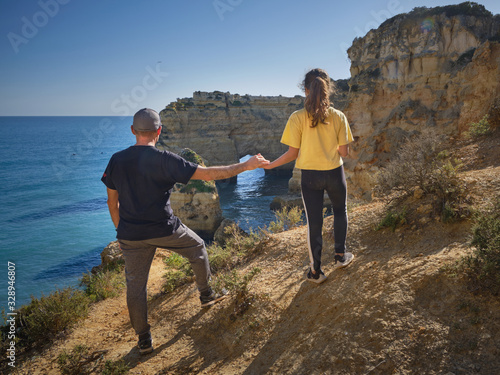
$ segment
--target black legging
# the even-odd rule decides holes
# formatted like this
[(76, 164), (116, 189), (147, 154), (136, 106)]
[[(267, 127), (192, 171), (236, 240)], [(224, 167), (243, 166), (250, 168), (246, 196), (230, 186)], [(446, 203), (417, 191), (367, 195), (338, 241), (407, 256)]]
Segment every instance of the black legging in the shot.
[(344, 174), (343, 165), (335, 169), (323, 171), (321, 170), (302, 170), (301, 175), (301, 181), (302, 195), (308, 226), (308, 243), (311, 266), (315, 271), (319, 271), (321, 267), (322, 241), (323, 211), (323, 203), (324, 191), (326, 191), (331, 201), (334, 215), (334, 228), (335, 252), (343, 254), (345, 251), (345, 246), (348, 223), (347, 215), (346, 202), (347, 188)]

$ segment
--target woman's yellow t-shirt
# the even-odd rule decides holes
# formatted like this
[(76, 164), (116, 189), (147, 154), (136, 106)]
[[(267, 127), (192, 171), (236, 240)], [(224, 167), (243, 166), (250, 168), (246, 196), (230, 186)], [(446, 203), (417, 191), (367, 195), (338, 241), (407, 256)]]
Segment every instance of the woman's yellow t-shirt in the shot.
[(337, 150), (338, 146), (346, 145), (353, 141), (353, 137), (347, 120), (344, 114), (340, 111), (330, 107), (328, 116), (325, 123), (319, 123), (316, 127), (312, 128), (312, 118), (305, 109), (298, 110), (291, 115), (287, 123), (281, 139), (281, 143), (299, 149), (299, 153), (295, 165), (298, 169), (315, 170), (332, 170), (344, 164)]

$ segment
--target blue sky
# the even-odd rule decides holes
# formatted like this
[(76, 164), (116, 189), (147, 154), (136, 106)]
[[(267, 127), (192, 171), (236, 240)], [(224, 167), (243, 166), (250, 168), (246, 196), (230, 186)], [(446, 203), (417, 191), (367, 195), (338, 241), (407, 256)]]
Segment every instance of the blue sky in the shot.
[[(88, 0), (1, 0), (0, 5), (0, 116), (33, 115), (132, 115), (140, 108), (149, 107), (159, 110), (178, 98), (190, 97), (194, 91), (221, 91), (241, 94), (294, 96), (301, 93), (298, 86), (308, 68), (319, 67), (326, 69), (334, 79), (349, 78), (349, 63), (345, 51), (355, 38), (378, 26), (386, 19), (419, 6), (430, 7), (457, 4), (462, 1), (420, 0), (365, 0), (349, 1), (315, 0)], [(478, 1), (494, 14), (500, 13), (500, 0)]]

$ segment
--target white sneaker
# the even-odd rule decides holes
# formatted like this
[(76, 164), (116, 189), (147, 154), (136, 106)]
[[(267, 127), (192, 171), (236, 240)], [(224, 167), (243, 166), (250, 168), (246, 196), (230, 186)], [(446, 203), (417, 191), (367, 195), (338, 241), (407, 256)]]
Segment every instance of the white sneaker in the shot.
[(335, 256), (335, 268), (341, 268), (345, 267), (350, 264), (353, 260), (354, 259), (354, 255), (351, 253), (348, 252), (344, 253), (344, 256), (336, 255)]
[(306, 280), (317, 284), (323, 283), (327, 278), (321, 270), (320, 271), (313, 274), (310, 268), (308, 272), (306, 275)]

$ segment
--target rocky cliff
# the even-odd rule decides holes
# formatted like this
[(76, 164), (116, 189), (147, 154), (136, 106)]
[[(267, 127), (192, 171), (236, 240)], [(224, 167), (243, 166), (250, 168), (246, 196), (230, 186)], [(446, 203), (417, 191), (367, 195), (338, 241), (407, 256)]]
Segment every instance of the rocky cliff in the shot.
[[(187, 185), (179, 184), (175, 185), (170, 198), (171, 206), (176, 216), (180, 218), (183, 223), (203, 238), (207, 239), (211, 239), (221, 223), (223, 218), (218, 191), (213, 181), (190, 180)], [(187, 160), (204, 166), (204, 162), (196, 153), (189, 149), (183, 149), (178, 153)]]
[(392, 156), (405, 137), (428, 128), (434, 129), (437, 135), (456, 135), (467, 129), (470, 122), (479, 120), (486, 114), (490, 113), (492, 121), (497, 121), (500, 96), (500, 15), (494, 16), (483, 7), (473, 3), (464, 3), (459, 5), (433, 8), (415, 8), (411, 13), (399, 15), (384, 22), (378, 29), (370, 31), (365, 37), (355, 39), (348, 52), (351, 63), (350, 91), (347, 104), (344, 110), (351, 124), (356, 141), (353, 145), (352, 157), (346, 163), (352, 192), (368, 197), (376, 171)]
[(292, 98), (279, 96), (271, 97), (231, 94), (217, 91), (215, 92), (195, 92), (192, 98), (179, 99), (175, 102), (171, 103), (160, 113), (163, 125), (162, 134), (158, 143), (158, 147), (176, 152), (185, 147), (192, 149), (205, 159), (208, 165), (225, 165), (238, 162), (240, 158), (250, 154), (262, 153), (269, 159), (275, 158), (282, 154), (286, 149), (279, 141), (288, 118), (292, 112), (303, 107), (303, 97), (297, 96)]
[[(370, 199), (377, 171), (393, 156), (406, 137), (428, 128), (434, 129), (436, 136), (453, 136), (465, 131), (470, 123), (478, 121), (486, 114), (490, 115), (490, 123), (500, 126), (500, 15), (493, 15), (482, 6), (470, 1), (458, 5), (430, 8), (415, 8), (412, 12), (395, 16), (362, 38), (356, 38), (347, 53), (351, 61), (351, 78), (337, 81), (338, 92), (332, 98), (334, 106), (344, 111), (351, 125), (355, 139), (350, 157), (344, 160), (350, 195)], [(266, 97), (216, 92), (195, 92), (192, 98), (178, 99), (160, 112), (164, 126), (158, 147), (175, 151), (185, 147), (195, 150), (211, 165), (234, 163), (247, 154), (262, 152), (271, 161), (287, 149), (279, 141), (289, 115), (294, 111), (303, 107), (304, 97)], [(300, 173), (295, 172), (290, 184), (291, 191), (299, 188)]]

